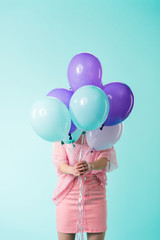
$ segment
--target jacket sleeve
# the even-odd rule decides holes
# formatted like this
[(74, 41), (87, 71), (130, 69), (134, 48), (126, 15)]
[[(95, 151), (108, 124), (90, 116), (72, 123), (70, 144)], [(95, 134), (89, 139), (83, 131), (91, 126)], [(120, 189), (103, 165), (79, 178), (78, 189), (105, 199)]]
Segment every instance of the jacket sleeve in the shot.
[(63, 173), (58, 170), (60, 169), (58, 169), (61, 163), (65, 163), (69, 164), (68, 158), (65, 150), (63, 144), (62, 146), (61, 142), (55, 142), (53, 143), (52, 158), (53, 164), (55, 169), (58, 176), (61, 175), (63, 175)]
[(100, 153), (98, 157), (98, 159), (102, 158), (103, 157), (107, 158), (109, 160), (106, 167), (106, 172), (110, 172), (117, 168), (118, 168), (117, 158), (116, 156), (116, 152), (114, 146), (111, 146), (113, 147), (100, 151)]

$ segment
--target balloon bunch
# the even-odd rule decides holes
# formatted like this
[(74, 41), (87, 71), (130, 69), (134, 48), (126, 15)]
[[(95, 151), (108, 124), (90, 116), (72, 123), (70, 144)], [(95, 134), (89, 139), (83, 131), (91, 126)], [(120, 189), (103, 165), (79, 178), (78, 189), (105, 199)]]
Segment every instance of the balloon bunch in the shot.
[[(103, 150), (112, 147), (119, 139), (123, 130), (123, 121), (128, 117), (132, 110), (134, 103), (134, 97), (132, 91), (126, 84), (119, 82), (114, 82), (104, 85), (102, 83), (102, 69), (100, 61), (93, 55), (88, 53), (80, 53), (71, 60), (68, 67), (68, 80), (71, 88), (69, 90), (64, 88), (57, 88), (52, 90), (44, 97), (34, 103), (31, 110), (31, 123), (34, 130), (41, 138), (51, 142), (61, 141), (61, 144), (67, 143), (68, 144), (73, 144), (74, 148), (74, 142), (77, 141), (82, 133), (82, 144), (85, 133), (87, 141), (92, 153), (95, 150)], [(83, 240), (83, 192), (81, 175), (79, 177), (80, 184), (79, 207), (79, 215), (76, 226), (78, 225)], [(81, 161), (82, 150), (77, 160)], [(76, 233), (78, 231), (76, 227)], [(79, 239), (78, 233), (77, 238)]]
[(70, 89), (60, 88), (53, 89), (44, 97), (34, 103), (31, 110), (31, 124), (35, 132), (42, 138), (51, 142), (61, 141), (61, 143), (73, 143), (78, 140), (82, 132), (86, 132), (86, 137), (88, 145), (94, 150), (104, 150), (114, 145), (119, 139), (123, 130), (123, 121), (128, 117), (132, 110), (134, 103), (134, 97), (132, 91), (126, 84), (119, 82), (114, 82), (104, 85), (102, 83), (102, 69), (100, 61), (94, 55), (87, 53), (80, 53), (73, 57), (68, 66), (68, 78)]

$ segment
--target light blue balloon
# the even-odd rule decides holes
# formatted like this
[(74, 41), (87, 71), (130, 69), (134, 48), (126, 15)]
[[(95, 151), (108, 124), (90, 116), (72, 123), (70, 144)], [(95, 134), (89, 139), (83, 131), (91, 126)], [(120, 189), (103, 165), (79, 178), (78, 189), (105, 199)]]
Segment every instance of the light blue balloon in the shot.
[(69, 108), (71, 116), (71, 118), (76, 127), (82, 130), (89, 131), (91, 131), (98, 128), (103, 124), (107, 117), (109, 112), (109, 101), (107, 96), (104, 92), (103, 90), (98, 87), (91, 85), (87, 85), (78, 89), (72, 96), (70, 102)]
[(81, 135), (82, 131), (81, 130), (77, 128), (76, 130), (69, 135), (68, 133), (67, 136), (63, 139), (62, 140), (63, 142), (69, 144), (73, 143), (78, 140)]
[(70, 129), (71, 125), (71, 119), (69, 111), (65, 104), (58, 99), (51, 97), (45, 97), (40, 99), (34, 103), (31, 109), (31, 123), (32, 127), (38, 136), (39, 136), (45, 140), (52, 142), (60, 141), (66, 136)]

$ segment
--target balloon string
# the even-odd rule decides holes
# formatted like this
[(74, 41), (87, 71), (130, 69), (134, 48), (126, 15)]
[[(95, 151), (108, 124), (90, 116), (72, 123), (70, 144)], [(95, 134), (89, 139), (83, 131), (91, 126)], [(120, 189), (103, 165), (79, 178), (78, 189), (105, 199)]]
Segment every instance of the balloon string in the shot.
[[(82, 192), (83, 192), (82, 187), (83, 187), (81, 179), (80, 182), (80, 188), (79, 203), (79, 215), (77, 223), (78, 223), (79, 229), (79, 234), (77, 234), (77, 239), (83, 240), (83, 230), (84, 232), (83, 227), (83, 206), (82, 197), (83, 199)], [(77, 227), (76, 229), (76, 234), (77, 232)]]
[[(83, 240), (83, 235), (84, 229), (83, 224), (84, 226), (83, 221), (84, 217), (83, 216), (83, 210), (84, 212), (83, 207), (83, 196), (82, 192), (83, 194), (82, 185), (82, 178), (80, 181), (80, 188), (79, 203), (79, 216), (78, 220), (79, 232), (77, 235), (77, 239)], [(76, 231), (77, 233), (77, 229), (76, 227)]]
[[(80, 176), (78, 176), (79, 184), (79, 188), (80, 192), (79, 193), (79, 203), (78, 201), (79, 209), (79, 214), (78, 219), (76, 225), (77, 240), (83, 240), (84, 224), (83, 225), (84, 215), (83, 217), (84, 209), (83, 211), (84, 207), (83, 205), (84, 200), (83, 202), (84, 197), (83, 194), (83, 190), (82, 177)], [(81, 145), (81, 149), (80, 153), (79, 160), (80, 161), (82, 157), (83, 144), (84, 134), (86, 133), (82, 134)], [(77, 223), (79, 226), (79, 234), (77, 232)], [(80, 236), (78, 235), (80, 234)]]
[(83, 153), (82, 149), (83, 151), (83, 146), (84, 134), (82, 134), (81, 145), (80, 160), (81, 160), (82, 156), (82, 151)]
[[(79, 158), (74, 146), (73, 146), (74, 152), (77, 158), (76, 159), (79, 161)], [(74, 144), (73, 144), (74, 145)]]
[(89, 153), (90, 149), (90, 147), (89, 147), (83, 157), (83, 158)]
[(79, 160), (77, 155), (76, 157), (67, 145), (66, 143), (67, 150), (68, 149), (77, 160), (78, 162)]

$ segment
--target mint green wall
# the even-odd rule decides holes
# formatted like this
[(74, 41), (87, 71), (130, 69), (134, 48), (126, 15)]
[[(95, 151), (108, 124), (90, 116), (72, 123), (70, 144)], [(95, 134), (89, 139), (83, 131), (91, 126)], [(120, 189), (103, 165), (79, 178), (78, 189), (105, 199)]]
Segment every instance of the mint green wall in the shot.
[(159, 98), (160, 82), (159, 59), (160, 49), (159, 45), (160, 39), (160, 2), (156, 0), (134, 0), (78, 1), (30, 0), (14, 1), (0, 0), (0, 7), (0, 106), (1, 117), (0, 132), (1, 139), (0, 162), (0, 240), (29, 240), (47, 240), (56, 239), (57, 234), (56, 229), (55, 206), (51, 200), (52, 194), (56, 186), (57, 178), (51, 159), (52, 143), (43, 140), (34, 133), (29, 122), (29, 110), (35, 101), (57, 87), (69, 88), (67, 77), (67, 69), (69, 62), (73, 56), (81, 52), (89, 52), (98, 57), (101, 62), (103, 70), (103, 83), (106, 84), (113, 81), (119, 81), (128, 84), (135, 95), (135, 102), (133, 110), (129, 117), (124, 121), (124, 131), (119, 141), (115, 146), (119, 168), (112, 172), (108, 173), (107, 200), (108, 218), (108, 230), (106, 234), (106, 240), (156, 240), (160, 239), (160, 190), (160, 160), (159, 148), (160, 134), (159, 120), (160, 116), (160, 103)]

